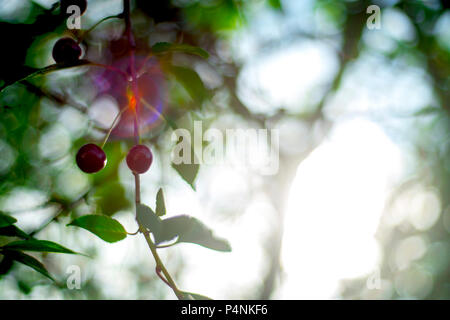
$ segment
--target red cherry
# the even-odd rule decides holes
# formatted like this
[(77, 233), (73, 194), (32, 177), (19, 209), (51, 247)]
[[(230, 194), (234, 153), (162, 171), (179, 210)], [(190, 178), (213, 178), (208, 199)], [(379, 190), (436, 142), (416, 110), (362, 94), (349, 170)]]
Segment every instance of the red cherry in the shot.
[(52, 55), (56, 63), (65, 63), (76, 62), (81, 55), (82, 51), (80, 47), (76, 41), (71, 38), (65, 37), (67, 38), (62, 38), (57, 41), (54, 46), (52, 51)]
[(134, 172), (140, 174), (144, 173), (148, 170), (152, 163), (153, 156), (149, 148), (144, 145), (137, 145), (131, 148), (126, 158), (127, 166)]
[(77, 153), (76, 158), (76, 162), (78, 166), (83, 172), (88, 173), (94, 173), (99, 171), (105, 167), (107, 161), (106, 156), (103, 150), (98, 146), (94, 144), (87, 144), (82, 146)]

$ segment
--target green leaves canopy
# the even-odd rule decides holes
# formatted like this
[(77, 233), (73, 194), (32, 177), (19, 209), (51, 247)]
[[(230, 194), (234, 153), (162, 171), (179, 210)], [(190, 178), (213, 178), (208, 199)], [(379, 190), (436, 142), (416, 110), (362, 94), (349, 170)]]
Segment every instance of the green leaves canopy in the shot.
[(50, 279), (54, 281), (54, 279), (48, 272), (43, 264), (33, 257), (29, 255), (23, 253), (19, 251), (12, 250), (10, 251), (5, 251), (2, 253), (6, 256), (5, 257), (13, 260), (32, 268)]
[(74, 254), (78, 254), (75, 252), (54, 242), (45, 240), (30, 239), (28, 240), (23, 240), (11, 242), (2, 247), (7, 250), (20, 250), (27, 251), (48, 252), (59, 253)]
[(0, 228), (3, 227), (9, 226), (13, 224), (18, 221), (15, 218), (5, 214), (1, 213), (0, 214)]

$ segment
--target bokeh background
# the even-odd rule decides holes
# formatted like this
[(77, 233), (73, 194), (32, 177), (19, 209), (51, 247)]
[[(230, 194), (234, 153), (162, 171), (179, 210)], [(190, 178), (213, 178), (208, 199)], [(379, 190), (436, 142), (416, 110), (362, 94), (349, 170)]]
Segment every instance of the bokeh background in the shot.
[[(208, 60), (178, 52), (169, 58), (173, 64), (193, 68), (201, 81), (167, 76), (156, 59), (151, 58), (152, 71), (146, 75), (145, 94), (168, 117), (184, 128), (192, 128), (193, 120), (201, 120), (205, 128), (263, 128), (279, 130), (279, 169), (275, 175), (262, 175), (256, 168), (237, 163), (201, 166), (193, 190), (170, 165), (171, 129), (167, 124), (149, 117), (144, 126), (143, 141), (152, 148), (155, 158), (151, 170), (142, 176), (142, 201), (154, 208), (157, 189), (164, 187), (168, 215), (189, 214), (199, 218), (232, 243), (232, 253), (214, 252), (189, 243), (161, 250), (161, 256), (181, 288), (219, 299), (450, 299), (450, 219), (450, 11), (442, 0), (329, 1), (325, 0), (185, 0), (159, 1), (133, 0), (132, 21), (140, 58), (147, 56), (152, 45), (160, 41), (184, 43), (201, 47), (210, 53)], [(154, 275), (154, 262), (142, 237), (137, 236), (109, 245), (86, 231), (64, 226), (75, 217), (92, 212), (114, 216), (131, 232), (137, 230), (133, 215), (134, 181), (123, 159), (133, 140), (126, 133), (116, 129), (106, 147), (108, 168), (90, 177), (77, 169), (74, 159), (77, 149), (86, 142), (100, 143), (122, 105), (123, 97), (112, 75), (103, 69), (85, 66), (51, 73), (10, 87), (0, 92), (0, 210), (17, 218), (19, 226), (37, 238), (54, 241), (93, 257), (51, 254), (35, 254), (62, 285), (56, 284), (24, 265), (0, 263), (0, 299), (175, 299), (173, 293)], [(52, 0), (0, 0), (0, 29), (1, 39), (0, 80), (3, 85), (35, 69), (52, 64), (51, 49), (57, 39), (70, 33)], [(110, 19), (101, 24), (83, 40), (84, 58), (104, 64), (120, 65), (127, 48), (122, 35), (125, 28), (121, 19)], [(88, 8), (81, 21), (85, 30), (103, 18), (122, 12), (122, 0), (88, 0)], [(80, 266), (82, 277), (81, 290), (69, 290), (65, 285), (69, 266)], [(367, 7), (373, 4), (380, 6), (380, 29), (369, 29)], [(11, 239), (0, 237), (0, 244)]]

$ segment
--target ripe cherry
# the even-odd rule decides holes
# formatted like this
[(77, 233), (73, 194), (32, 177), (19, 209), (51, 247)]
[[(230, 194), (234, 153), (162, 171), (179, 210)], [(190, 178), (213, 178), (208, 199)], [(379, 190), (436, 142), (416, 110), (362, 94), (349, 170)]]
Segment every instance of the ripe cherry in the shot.
[(78, 166), (83, 172), (88, 173), (94, 173), (99, 171), (105, 167), (107, 161), (106, 156), (103, 150), (98, 146), (94, 144), (87, 144), (82, 146), (77, 153), (76, 158), (76, 162)]
[(81, 55), (82, 51), (80, 47), (76, 41), (71, 38), (65, 37), (67, 38), (62, 38), (58, 40), (55, 44), (53, 48), (52, 55), (56, 63), (68, 63), (77, 61)]
[(69, 10), (67, 10), (70, 6), (75, 5), (79, 7), (80, 11), (80, 15), (81, 15), (86, 11), (87, 5), (87, 1), (85, 0), (61, 0), (60, 3), (60, 11), (63, 16), (69, 16), (73, 14), (74, 12), (71, 11), (67, 12)]
[(148, 170), (152, 163), (153, 156), (149, 148), (144, 145), (137, 145), (131, 148), (126, 158), (127, 166), (134, 172), (140, 174), (144, 173)]

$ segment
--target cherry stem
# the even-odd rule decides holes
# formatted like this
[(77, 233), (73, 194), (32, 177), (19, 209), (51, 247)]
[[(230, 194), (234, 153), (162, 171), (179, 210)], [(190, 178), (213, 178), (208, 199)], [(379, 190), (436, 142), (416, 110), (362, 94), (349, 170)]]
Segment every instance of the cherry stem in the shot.
[(119, 15), (114, 15), (108, 16), (102, 19), (96, 23), (84, 32), (83, 33), (79, 38), (77, 42), (79, 44), (83, 41), (86, 36), (99, 25), (104, 22), (108, 20), (118, 18), (120, 19), (122, 16), (122, 14), (117, 14)]
[(171, 287), (170, 283), (167, 281), (161, 273), (161, 269), (157, 266), (155, 267), (155, 271), (160, 279), (164, 282), (170, 287)]
[[(131, 30), (130, 11), (130, 0), (123, 0), (123, 6), (124, 8), (123, 15), (125, 22), (125, 30), (131, 50), (130, 51), (130, 65), (132, 88), (133, 93), (136, 103), (134, 110), (135, 111), (134, 128), (135, 144), (139, 144), (139, 136), (138, 115), (140, 102), (138, 90), (136, 69), (135, 62), (135, 40)], [(174, 281), (164, 265), (157, 252), (156, 246), (150, 237), (149, 231), (147, 230), (138, 222), (139, 230), (144, 236), (156, 263), (156, 268), (158, 276), (162, 279), (158, 271), (161, 271), (165, 278), (163, 281), (171, 288), (179, 300), (184, 299), (184, 295), (177, 287)], [(140, 177), (138, 173), (133, 173), (135, 178), (135, 193), (136, 215), (137, 218), (137, 209), (140, 203)]]
[(89, 61), (87, 64), (93, 66), (99, 67), (102, 68), (119, 73), (120, 74), (124, 77), (126, 81), (129, 81), (129, 77), (127, 73), (115, 67), (108, 65), (106, 65), (94, 62)]
[(115, 126), (117, 122), (120, 117), (124, 112), (126, 109), (127, 108), (123, 108), (116, 116), (113, 121), (108, 131), (107, 135), (106, 135), (102, 144), (101, 147), (103, 149), (109, 138), (111, 133)]

